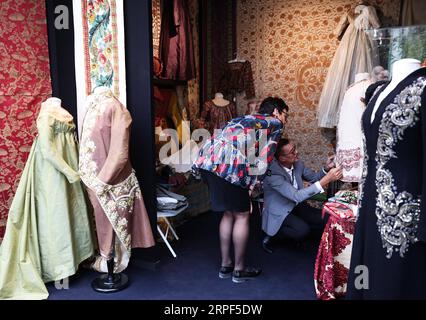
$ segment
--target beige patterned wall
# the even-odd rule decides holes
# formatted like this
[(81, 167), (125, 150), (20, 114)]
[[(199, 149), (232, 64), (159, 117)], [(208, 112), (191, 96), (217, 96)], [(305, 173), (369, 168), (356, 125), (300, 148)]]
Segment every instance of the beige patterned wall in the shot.
[(155, 57), (159, 57), (159, 44), (160, 40), (161, 22), (161, 4), (160, 0), (152, 0), (152, 21), (153, 43), (153, 54)]
[[(356, 1), (349, 0), (238, 0), (237, 9), (237, 44), (239, 57), (250, 60), (252, 64), (255, 82), (256, 96), (261, 99), (267, 96), (274, 95), (282, 97), (290, 107), (290, 115), (289, 122), (284, 133), (297, 143), (301, 157), (307, 165), (319, 169), (327, 155), (332, 152), (331, 140), (335, 135), (333, 131), (321, 131), (317, 128), (316, 115), (316, 109), (328, 68), (339, 43), (337, 39), (332, 35), (340, 18)], [(397, 25), (399, 17), (400, 0), (378, 0), (369, 2), (375, 4), (385, 25)]]

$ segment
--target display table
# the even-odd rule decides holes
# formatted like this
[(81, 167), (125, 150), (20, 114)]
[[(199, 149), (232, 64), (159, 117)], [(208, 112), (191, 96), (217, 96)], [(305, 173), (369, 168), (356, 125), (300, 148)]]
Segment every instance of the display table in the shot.
[(346, 293), (352, 246), (352, 242), (355, 224), (355, 218), (357, 211), (357, 205), (344, 204), (337, 202), (325, 202), (323, 209), (323, 215), (328, 214), (329, 218), (322, 236), (315, 264), (314, 279), (316, 294), (318, 299), (325, 300), (330, 300), (343, 297)]

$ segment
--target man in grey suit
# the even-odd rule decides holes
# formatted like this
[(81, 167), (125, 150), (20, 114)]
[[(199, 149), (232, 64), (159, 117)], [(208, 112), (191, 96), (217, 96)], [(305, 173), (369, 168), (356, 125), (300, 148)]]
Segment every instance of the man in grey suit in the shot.
[[(324, 187), (331, 182), (342, 179), (342, 172), (340, 168), (335, 168), (334, 164), (333, 157), (329, 157), (325, 166), (320, 172), (316, 172), (304, 166), (303, 162), (298, 160), (298, 153), (295, 145), (287, 139), (281, 139), (277, 146), (275, 157), (268, 170), (263, 183), (264, 197), (264, 207), (262, 215), (262, 228), (266, 235), (262, 243), (263, 248), (268, 252), (272, 254), (272, 250), (270, 246), (272, 237), (285, 238), (299, 241), (306, 237), (310, 232), (312, 227), (323, 227), (324, 223), (321, 216), (321, 210), (313, 208), (306, 204), (305, 201), (315, 195), (324, 191)], [(303, 180), (310, 182), (312, 184), (304, 188)]]

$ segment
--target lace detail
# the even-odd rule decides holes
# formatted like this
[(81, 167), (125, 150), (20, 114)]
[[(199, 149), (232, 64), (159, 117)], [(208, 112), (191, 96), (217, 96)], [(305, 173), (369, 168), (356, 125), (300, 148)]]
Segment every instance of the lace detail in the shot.
[(128, 231), (128, 221), (126, 218), (119, 215), (119, 211), (123, 210), (131, 214), (133, 210), (134, 199), (140, 199), (142, 198), (140, 189), (137, 178), (133, 170), (132, 173), (121, 183), (114, 185), (110, 185), (103, 182), (97, 178), (91, 181), (89, 187), (96, 192), (98, 200), (121, 242), (126, 246), (126, 250), (130, 252), (131, 248), (131, 236)]
[[(364, 186), (366, 179), (368, 171), (368, 162), (369, 158), (366, 145), (366, 141), (365, 134), (363, 128), (361, 128), (362, 134), (362, 141), (364, 153), (363, 164), (361, 178), (359, 185), (359, 193), (358, 204), (359, 210), (360, 210), (362, 206), (362, 202), (364, 194)], [(357, 215), (356, 220), (357, 218), (360, 215)]]
[(389, 160), (393, 158), (398, 158), (394, 148), (398, 141), (402, 141), (406, 129), (413, 126), (420, 120), (419, 116), (421, 104), (421, 95), (426, 85), (426, 78), (421, 77), (410, 86), (404, 89), (386, 109), (383, 115), (379, 129), (379, 134), (375, 159), (377, 163), (376, 171), (377, 203), (376, 212), (378, 229), (383, 242), (383, 246), (386, 250), (386, 257), (390, 259), (394, 251), (399, 252), (400, 257), (404, 257), (410, 244), (417, 242), (416, 232), (420, 214), (420, 198), (416, 197), (405, 191), (398, 193), (392, 173), (385, 167)]

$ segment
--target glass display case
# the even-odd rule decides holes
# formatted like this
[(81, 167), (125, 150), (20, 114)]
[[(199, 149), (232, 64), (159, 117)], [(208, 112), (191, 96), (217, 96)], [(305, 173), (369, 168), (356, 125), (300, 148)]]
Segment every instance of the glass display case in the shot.
[(373, 61), (375, 61), (385, 68), (391, 71), (391, 66), (396, 61), (405, 58), (413, 58), (421, 61), (422, 63), (426, 58), (426, 25), (416, 25), (418, 26), (397, 27), (377, 29), (367, 30), (366, 32), (370, 39), (373, 48), (372, 53), (373, 57)]

